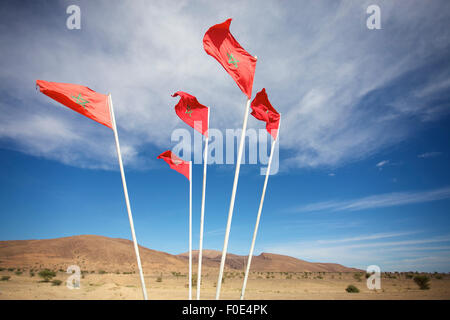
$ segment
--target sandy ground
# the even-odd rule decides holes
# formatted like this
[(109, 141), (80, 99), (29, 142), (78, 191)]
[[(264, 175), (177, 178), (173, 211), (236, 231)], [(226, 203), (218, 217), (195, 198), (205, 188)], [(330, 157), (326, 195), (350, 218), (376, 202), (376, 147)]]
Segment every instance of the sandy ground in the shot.
[[(247, 286), (246, 299), (298, 299), (302, 300), (315, 299), (440, 299), (450, 299), (450, 275), (443, 275), (442, 279), (438, 279), (431, 274), (430, 290), (420, 290), (417, 284), (403, 274), (397, 275), (382, 275), (380, 291), (367, 290), (366, 281), (363, 275), (360, 281), (354, 277), (354, 273), (278, 273), (256, 272), (251, 274)], [(1, 271), (0, 276), (10, 276), (9, 280), (0, 282), (0, 299), (4, 300), (9, 299), (141, 299), (142, 296), (138, 274), (85, 274), (81, 281), (81, 288), (69, 290), (66, 286), (66, 280), (70, 275), (58, 271), (55, 278), (64, 282), (59, 286), (54, 286), (50, 283), (43, 283), (36, 273), (32, 278), (27, 270), (18, 275), (11, 271)], [(188, 299), (187, 279), (186, 274), (177, 276), (169, 273), (163, 274), (146, 275), (145, 277), (149, 299)], [(243, 279), (242, 272), (227, 272), (222, 288), (221, 299), (239, 299)], [(202, 299), (214, 299), (215, 295), (217, 275), (207, 271), (202, 281)], [(348, 293), (344, 290), (350, 283), (360, 289), (360, 293)], [(192, 290), (195, 297), (195, 285)]]

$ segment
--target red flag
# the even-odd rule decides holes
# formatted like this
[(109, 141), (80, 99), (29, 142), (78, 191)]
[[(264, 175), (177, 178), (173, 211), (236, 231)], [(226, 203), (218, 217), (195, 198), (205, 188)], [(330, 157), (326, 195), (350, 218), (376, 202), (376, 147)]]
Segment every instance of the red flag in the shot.
[(189, 180), (190, 180), (190, 163), (187, 161), (182, 160), (169, 150), (167, 150), (158, 156), (157, 159), (162, 159), (167, 163), (169, 164), (170, 168), (177, 171), (182, 174)]
[(231, 76), (235, 81), (244, 94), (246, 94), (250, 100), (251, 96), (254, 76), (257, 59), (244, 50), (231, 34), (229, 28), (232, 19), (228, 19), (224, 22), (210, 27), (204, 36), (203, 41), (204, 48), (208, 55), (210, 55), (216, 59)]
[(253, 115), (256, 119), (261, 120), (266, 122), (266, 130), (272, 135), (273, 139), (277, 138), (278, 131), (280, 119), (280, 115), (271, 104), (268, 98), (264, 87), (260, 92), (257, 93), (254, 99), (251, 104), (252, 111), (251, 115)]
[(103, 94), (98, 93), (85, 86), (64, 83), (50, 82), (42, 80), (37, 80), (36, 83), (42, 93), (48, 96), (66, 106), (79, 113), (112, 129), (113, 129), (108, 102), (108, 96)]
[[(209, 109), (205, 106), (199, 103), (196, 97), (189, 94), (185, 92), (179, 91), (172, 95), (172, 97), (180, 96), (181, 98), (175, 107), (175, 111), (178, 116), (182, 120), (187, 124), (204, 135), (209, 136), (207, 132), (209, 127), (209, 116), (208, 118)], [(201, 127), (198, 126), (199, 122), (201, 125)], [(194, 124), (198, 125), (194, 127)]]

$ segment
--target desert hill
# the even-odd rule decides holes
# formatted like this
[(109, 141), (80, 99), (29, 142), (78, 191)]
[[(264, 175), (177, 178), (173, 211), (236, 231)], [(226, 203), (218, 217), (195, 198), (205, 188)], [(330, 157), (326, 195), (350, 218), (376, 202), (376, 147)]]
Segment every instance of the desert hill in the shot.
[[(64, 270), (70, 265), (78, 265), (82, 270), (91, 271), (104, 270), (110, 272), (128, 272), (137, 270), (133, 244), (130, 240), (93, 235), (81, 235), (54, 239), (29, 240), (0, 241), (0, 267), (6, 268), (11, 267), (15, 268), (38, 269), (47, 268)], [(254, 257), (252, 261), (252, 271), (297, 272), (352, 272), (358, 270), (333, 263), (313, 263), (287, 256), (270, 253), (263, 253)], [(187, 272), (188, 264), (188, 253), (174, 255), (140, 246), (140, 251), (144, 272), (170, 272), (174, 271), (183, 273)], [(221, 252), (213, 250), (203, 250), (203, 265), (205, 269), (217, 269), (220, 263)], [(227, 270), (244, 271), (247, 257), (233, 254), (227, 254), (226, 266)], [(198, 253), (194, 250), (193, 259), (196, 267)]]

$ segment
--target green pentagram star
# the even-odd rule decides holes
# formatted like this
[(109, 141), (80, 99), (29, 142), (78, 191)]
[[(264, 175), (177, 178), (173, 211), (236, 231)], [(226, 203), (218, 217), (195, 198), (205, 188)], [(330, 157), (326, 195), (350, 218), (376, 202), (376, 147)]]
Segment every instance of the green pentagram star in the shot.
[(190, 106), (188, 104), (185, 112), (185, 114), (186, 114), (190, 115), (188, 116), (191, 117), (191, 115), (193, 111), (192, 111)]
[(239, 61), (233, 57), (233, 55), (229, 53), (227, 53), (228, 59), (229, 57), (228, 62), (230, 64), (232, 64), (236, 67), (234, 68), (238, 68), (238, 65), (237, 64)]
[(82, 98), (80, 93), (78, 96), (79, 97), (72, 96), (72, 98), (76, 99), (76, 103), (80, 104), (85, 110), (86, 108), (85, 104), (90, 102), (89, 101)]

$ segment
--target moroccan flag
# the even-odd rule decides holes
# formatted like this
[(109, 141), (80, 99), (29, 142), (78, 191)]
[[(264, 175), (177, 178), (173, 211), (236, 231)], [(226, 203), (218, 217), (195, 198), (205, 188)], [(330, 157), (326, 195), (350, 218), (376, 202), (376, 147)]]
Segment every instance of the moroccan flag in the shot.
[[(182, 120), (190, 126), (204, 135), (208, 136), (207, 132), (209, 127), (209, 116), (208, 118), (209, 109), (205, 106), (199, 103), (196, 97), (189, 94), (185, 92), (179, 91), (172, 95), (172, 97), (180, 96), (181, 98), (175, 107), (175, 111), (178, 116)], [(198, 126), (201, 125), (201, 127)]]
[(35, 85), (39, 86), (40, 91), (51, 98), (79, 113), (112, 129), (113, 129), (108, 102), (108, 96), (103, 94), (98, 93), (85, 86), (64, 83), (50, 82), (42, 80), (37, 80)]
[(273, 139), (277, 138), (278, 131), (280, 119), (280, 115), (271, 104), (268, 98), (264, 87), (260, 92), (257, 93), (254, 99), (251, 104), (252, 111), (251, 115), (253, 115), (256, 119), (261, 120), (266, 122), (266, 130), (272, 135)]
[(231, 76), (235, 81), (244, 94), (246, 94), (249, 99), (251, 98), (253, 82), (256, 64), (257, 59), (244, 50), (229, 31), (229, 27), (232, 19), (229, 19), (224, 22), (210, 27), (204, 36), (203, 41), (204, 48), (207, 54), (215, 58)]
[(182, 174), (189, 180), (190, 180), (190, 163), (181, 159), (174, 154), (169, 149), (158, 156), (157, 159), (162, 159), (167, 163), (169, 164), (170, 168), (177, 171)]

